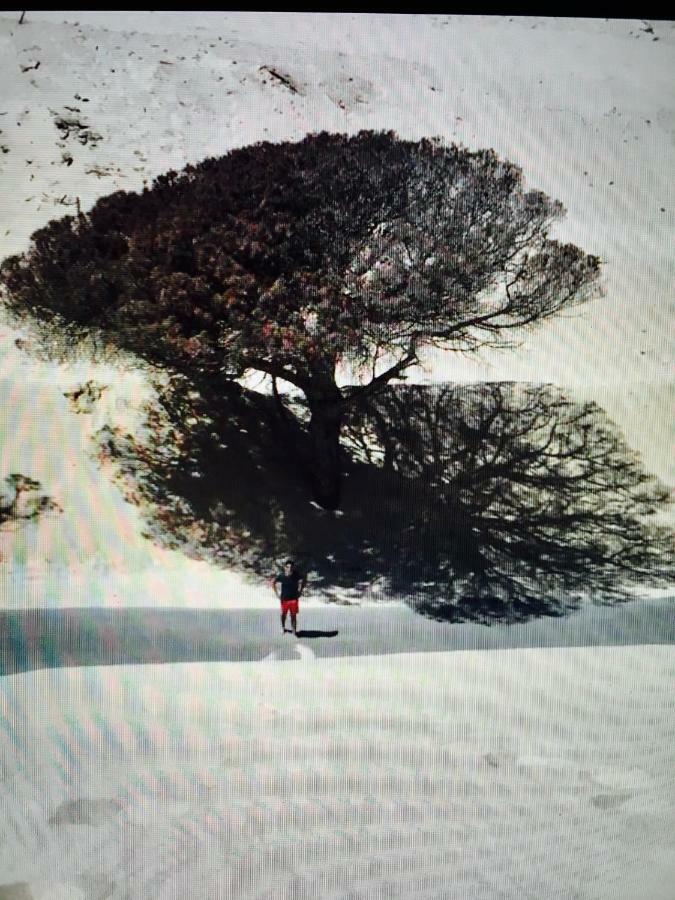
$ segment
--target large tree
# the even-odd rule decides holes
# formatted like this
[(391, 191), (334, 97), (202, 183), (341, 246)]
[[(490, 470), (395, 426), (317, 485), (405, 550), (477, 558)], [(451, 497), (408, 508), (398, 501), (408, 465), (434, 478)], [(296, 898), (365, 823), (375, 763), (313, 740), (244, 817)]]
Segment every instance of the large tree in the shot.
[[(508, 344), (515, 329), (523, 329), (587, 299), (597, 291), (599, 259), (549, 237), (550, 225), (563, 214), (562, 205), (538, 191), (524, 189), (522, 171), (490, 150), (473, 151), (437, 140), (405, 141), (390, 133), (361, 132), (355, 136), (320, 133), (296, 143), (259, 143), (160, 177), (141, 194), (119, 192), (99, 200), (88, 213), (55, 221), (35, 233), (27, 253), (7, 259), (0, 269), (6, 304), (18, 316), (29, 316), (58, 347), (71, 346), (86, 334), (191, 378), (231, 379), (255, 369), (272, 377), (281, 412), (288, 415), (277, 389), (277, 379), (290, 383), (305, 395), (309, 412), (309, 450), (306, 462), (316, 500), (326, 508), (338, 507), (340, 496), (340, 432), (349, 409), (404, 373), (429, 345), (457, 350)], [(339, 366), (348, 367), (357, 375), (348, 387), (338, 385)]]

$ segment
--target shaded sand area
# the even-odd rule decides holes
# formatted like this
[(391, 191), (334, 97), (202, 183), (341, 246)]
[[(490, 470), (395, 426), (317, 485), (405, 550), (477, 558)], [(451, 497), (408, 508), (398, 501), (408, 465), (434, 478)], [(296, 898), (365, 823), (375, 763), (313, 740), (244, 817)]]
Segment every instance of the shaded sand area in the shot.
[(111, 609), (34, 609), (0, 613), (0, 676), (38, 669), (83, 666), (221, 661), (269, 661), (407, 653), (524, 648), (617, 646), (640, 644), (675, 644), (675, 598), (663, 597), (631, 602), (616, 607), (585, 605), (579, 611), (559, 618), (547, 617), (510, 625), (438, 622), (421, 616), (404, 605), (389, 604), (361, 606), (301, 605), (298, 638), (282, 633), (276, 604), (265, 609), (199, 609), (138, 607)]
[(71, 668), (17, 675), (0, 680), (0, 770), (4, 811), (0, 827), (0, 898), (43, 900), (167, 900), (171, 898), (441, 898), (445, 900), (573, 897), (579, 900), (668, 900), (675, 873), (672, 839), (675, 822), (674, 709), (675, 649), (671, 645), (500, 650), (274, 662)]

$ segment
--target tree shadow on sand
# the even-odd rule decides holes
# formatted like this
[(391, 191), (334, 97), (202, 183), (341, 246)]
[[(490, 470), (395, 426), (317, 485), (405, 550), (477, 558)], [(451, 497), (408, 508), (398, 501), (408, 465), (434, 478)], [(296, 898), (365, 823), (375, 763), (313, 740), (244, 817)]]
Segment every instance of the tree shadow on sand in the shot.
[(302, 466), (304, 433), (297, 419), (281, 417), (274, 399), (231, 384), (195, 386), (178, 378), (148, 413), (149, 438), (143, 442), (108, 428), (101, 433), (100, 452), (115, 464), (134, 500), (143, 505), (152, 538), (196, 556), (266, 577), (290, 554), (310, 573), (311, 588), (340, 603), (381, 596), (402, 598), (422, 614), (451, 621), (521, 621), (535, 616), (564, 614), (589, 596), (596, 602), (613, 603), (633, 597), (632, 588), (672, 584), (672, 532), (651, 520), (668, 502), (668, 491), (649, 474), (598, 405), (573, 403), (552, 386), (500, 382), (469, 385), (393, 385), (352, 414), (344, 429), (344, 491), (341, 509), (332, 513), (313, 504)]

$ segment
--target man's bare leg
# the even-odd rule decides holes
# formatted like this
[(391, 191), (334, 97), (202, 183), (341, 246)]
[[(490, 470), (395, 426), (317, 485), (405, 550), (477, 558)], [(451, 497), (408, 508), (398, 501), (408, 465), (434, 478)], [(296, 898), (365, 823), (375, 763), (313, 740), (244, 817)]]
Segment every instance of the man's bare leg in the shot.
[(291, 622), (293, 633), (297, 635), (297, 616), (295, 613), (291, 612)]
[(286, 623), (287, 613), (285, 610), (281, 615), (281, 619), (282, 633), (286, 633)]

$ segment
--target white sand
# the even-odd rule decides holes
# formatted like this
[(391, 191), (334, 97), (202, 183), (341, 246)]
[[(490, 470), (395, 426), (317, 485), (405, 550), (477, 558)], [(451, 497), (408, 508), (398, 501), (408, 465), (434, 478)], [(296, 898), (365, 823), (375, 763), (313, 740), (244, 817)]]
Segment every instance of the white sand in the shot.
[(0, 882), (28, 885), (34, 900), (117, 898), (125, 900), (183, 898), (438, 898), (465, 900), (575, 897), (579, 900), (669, 900), (675, 869), (672, 840), (675, 815), (673, 684), (675, 648), (660, 646), (622, 648), (520, 650), (269, 663), (92, 668), (43, 672), (4, 679), (0, 694), (5, 725), (0, 735), (4, 799), (0, 835)]
[[(351, 659), (261, 663), (92, 668), (11, 676), (0, 681), (0, 900), (161, 900), (165, 898), (371, 898), (669, 900), (675, 875), (673, 649), (669, 646), (427, 654)], [(514, 379), (552, 381), (598, 401), (615, 418), (650, 470), (675, 485), (672, 450), (673, 127), (674, 23), (630, 21), (202, 13), (28, 12), (23, 26), (10, 11), (0, 17), (0, 148), (0, 257), (25, 250), (30, 233), (47, 222), (118, 188), (137, 190), (163, 171), (258, 140), (300, 139), (307, 131), (395, 128), (404, 138), (435, 134), (476, 147), (491, 146), (523, 167), (528, 184), (561, 199), (570, 212), (555, 234), (603, 257), (606, 297), (529, 335), (522, 349), (475, 359), (435, 355), (416, 380)], [(272, 594), (236, 575), (158, 549), (142, 537), (143, 521), (90, 457), (90, 435), (105, 422), (132, 424), (142, 391), (134, 373), (39, 365), (14, 346), (16, 334), (0, 325), (0, 478), (16, 470), (35, 478), (65, 509), (60, 516), (0, 536), (0, 606), (275, 606)], [(60, 136), (53, 121), (71, 105), (101, 139), (85, 146)], [(109, 387), (90, 413), (75, 414), (62, 394), (89, 377)], [(276, 65), (302, 85), (298, 95), (261, 79), (260, 66)]]

